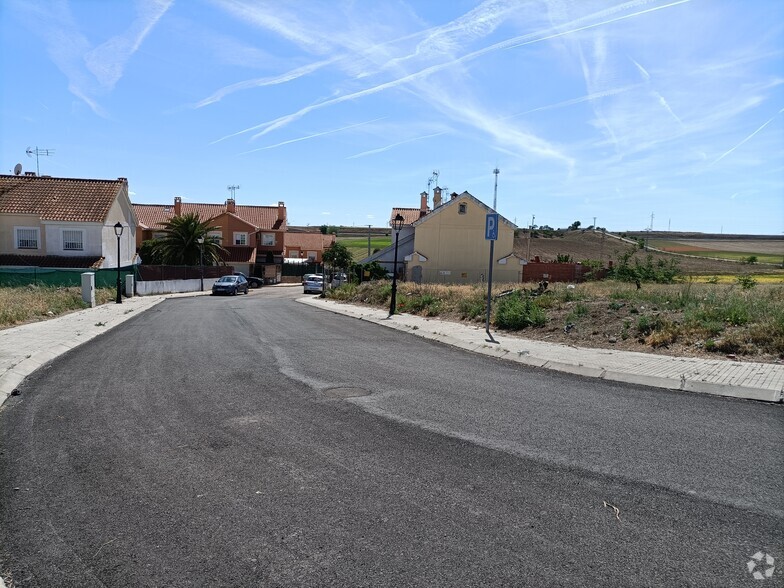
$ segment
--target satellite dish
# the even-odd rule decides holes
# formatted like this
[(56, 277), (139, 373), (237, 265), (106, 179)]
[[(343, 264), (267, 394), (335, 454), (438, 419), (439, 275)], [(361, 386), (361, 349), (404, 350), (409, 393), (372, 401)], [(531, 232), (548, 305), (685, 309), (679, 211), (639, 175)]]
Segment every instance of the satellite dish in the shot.
[(20, 175), (22, 171), (22, 167), (21, 163), (17, 163), (14, 167), (14, 175)]

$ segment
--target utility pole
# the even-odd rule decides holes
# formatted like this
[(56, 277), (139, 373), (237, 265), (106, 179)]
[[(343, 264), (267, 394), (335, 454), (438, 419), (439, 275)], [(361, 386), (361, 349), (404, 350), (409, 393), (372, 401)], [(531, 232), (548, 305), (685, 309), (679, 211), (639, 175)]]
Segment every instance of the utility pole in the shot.
[(528, 244), (527, 248), (526, 261), (530, 263), (530, 250), (532, 234), (535, 219), (535, 215), (532, 215), (532, 219), (531, 224), (529, 228), (528, 239)]
[(371, 229), (372, 225), (368, 225), (368, 246), (367, 244), (368, 249), (367, 256), (370, 257), (371, 253)]

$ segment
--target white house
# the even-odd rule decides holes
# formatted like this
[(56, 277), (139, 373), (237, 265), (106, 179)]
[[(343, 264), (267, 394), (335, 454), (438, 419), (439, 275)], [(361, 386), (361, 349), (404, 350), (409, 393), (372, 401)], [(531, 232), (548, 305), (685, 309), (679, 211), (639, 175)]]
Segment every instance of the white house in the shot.
[(23, 175), (0, 175), (0, 265), (14, 265), (48, 267), (71, 267), (114, 268), (118, 266), (118, 243), (114, 226), (119, 222), (123, 227), (120, 243), (119, 266), (126, 267), (132, 265), (135, 255), (137, 220), (128, 195), (128, 183), (126, 177), (113, 180), (42, 177), (29, 172)]

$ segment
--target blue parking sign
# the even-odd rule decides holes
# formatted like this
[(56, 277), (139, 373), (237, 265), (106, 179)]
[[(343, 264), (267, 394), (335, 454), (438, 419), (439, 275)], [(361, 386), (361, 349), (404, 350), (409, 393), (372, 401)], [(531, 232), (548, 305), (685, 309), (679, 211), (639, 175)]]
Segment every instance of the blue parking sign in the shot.
[(488, 240), (493, 240), (493, 241), (498, 239), (498, 227), (499, 217), (498, 213), (488, 213), (486, 216), (486, 224), (485, 239)]

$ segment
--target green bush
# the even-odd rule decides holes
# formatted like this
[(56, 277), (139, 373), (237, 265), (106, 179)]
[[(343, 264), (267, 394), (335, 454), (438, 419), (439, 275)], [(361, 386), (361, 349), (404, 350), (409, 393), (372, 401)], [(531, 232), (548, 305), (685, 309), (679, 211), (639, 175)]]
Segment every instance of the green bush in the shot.
[(486, 299), (481, 292), (477, 292), (475, 295), (460, 299), (458, 303), (458, 311), (462, 320), (463, 319), (474, 320), (485, 315), (486, 311)]
[(531, 298), (519, 291), (516, 291), (511, 294), (501, 299), (498, 303), (496, 307), (494, 323), (498, 328), (513, 330), (520, 330), (530, 326), (542, 327), (546, 322), (546, 315), (544, 310), (533, 303)]
[(752, 276), (744, 275), (738, 275), (736, 279), (736, 283), (744, 290), (748, 290), (753, 288), (757, 283)]

